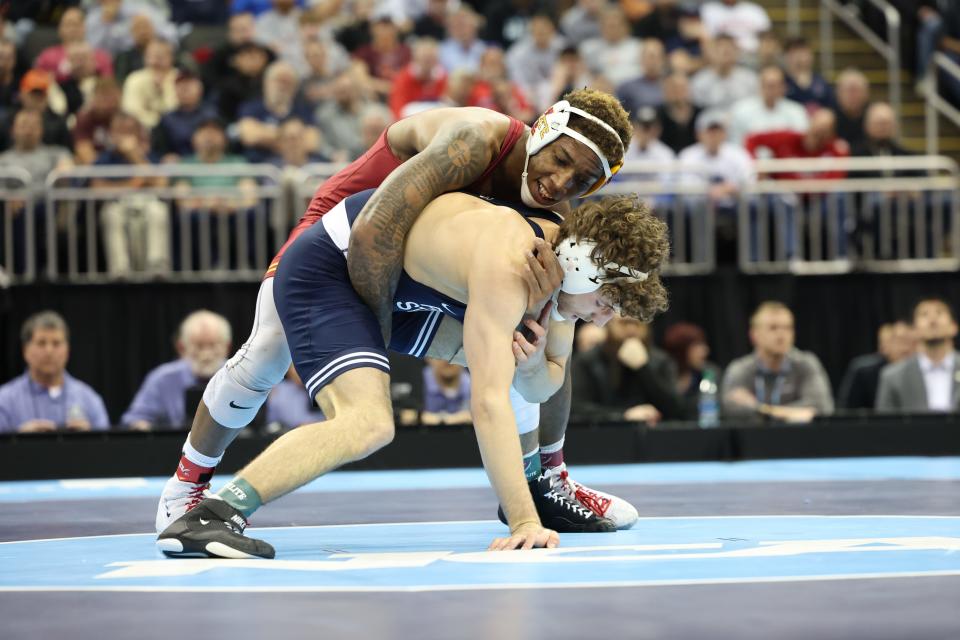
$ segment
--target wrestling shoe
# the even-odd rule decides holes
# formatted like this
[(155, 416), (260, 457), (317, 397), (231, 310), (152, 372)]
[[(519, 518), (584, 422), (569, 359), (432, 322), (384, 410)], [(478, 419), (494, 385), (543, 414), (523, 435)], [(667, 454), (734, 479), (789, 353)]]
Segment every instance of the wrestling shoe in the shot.
[(247, 537), (243, 535), (248, 523), (242, 513), (219, 498), (213, 497), (205, 499), (174, 522), (158, 536), (156, 544), (159, 550), (169, 557), (203, 557), (240, 559), (259, 558), (273, 559), (275, 555), (273, 547), (264, 541)]
[[(611, 532), (616, 530), (614, 523), (606, 518), (597, 516), (593, 512), (568, 498), (552, 488), (550, 479), (542, 474), (537, 478), (528, 482), (529, 486), (542, 526), (561, 533)], [(508, 524), (501, 506), (498, 510), (498, 517), (502, 523)]]
[(557, 467), (544, 469), (543, 475), (550, 480), (551, 488), (568, 499), (577, 503), (599, 517), (606, 518), (612, 521), (618, 530), (623, 529), (628, 529), (634, 525), (639, 517), (638, 511), (633, 505), (618, 497), (586, 487), (570, 478), (565, 463)]
[(166, 482), (159, 501), (155, 522), (156, 532), (159, 534), (188, 511), (197, 506), (208, 494), (210, 483), (195, 483), (181, 480), (174, 475)]

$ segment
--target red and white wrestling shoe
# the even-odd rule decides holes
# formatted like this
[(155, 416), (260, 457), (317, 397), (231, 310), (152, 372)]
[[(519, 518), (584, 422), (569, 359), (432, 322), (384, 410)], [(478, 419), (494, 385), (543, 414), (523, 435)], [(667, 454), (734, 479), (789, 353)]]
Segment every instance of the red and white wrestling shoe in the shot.
[(163, 532), (169, 525), (199, 504), (206, 496), (211, 483), (195, 483), (181, 480), (174, 475), (166, 482), (159, 501), (155, 523), (157, 534)]
[(637, 509), (621, 498), (586, 487), (570, 478), (565, 463), (557, 467), (543, 469), (543, 475), (551, 481), (553, 490), (591, 511), (599, 517), (611, 520), (618, 530), (631, 528), (639, 518)]

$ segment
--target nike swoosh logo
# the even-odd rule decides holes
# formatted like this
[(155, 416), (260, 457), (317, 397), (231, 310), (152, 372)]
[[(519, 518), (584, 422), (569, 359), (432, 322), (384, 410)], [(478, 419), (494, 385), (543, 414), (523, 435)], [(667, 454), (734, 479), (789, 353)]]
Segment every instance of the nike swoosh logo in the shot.
[(238, 409), (245, 410), (251, 409), (253, 407), (246, 407), (238, 405), (233, 401), (230, 401), (228, 405), (232, 408)]
[(201, 524), (202, 525), (208, 525), (209, 523), (210, 522), (201, 518), (200, 517), (199, 521)]

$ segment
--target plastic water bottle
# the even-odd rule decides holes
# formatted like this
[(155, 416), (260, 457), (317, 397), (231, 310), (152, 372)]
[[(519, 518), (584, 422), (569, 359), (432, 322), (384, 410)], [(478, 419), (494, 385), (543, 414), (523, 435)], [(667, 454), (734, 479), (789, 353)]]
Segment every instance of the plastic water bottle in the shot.
[(698, 423), (701, 428), (713, 428), (718, 426), (719, 422), (718, 387), (712, 371), (705, 371), (699, 386), (699, 399), (698, 404), (699, 414)]

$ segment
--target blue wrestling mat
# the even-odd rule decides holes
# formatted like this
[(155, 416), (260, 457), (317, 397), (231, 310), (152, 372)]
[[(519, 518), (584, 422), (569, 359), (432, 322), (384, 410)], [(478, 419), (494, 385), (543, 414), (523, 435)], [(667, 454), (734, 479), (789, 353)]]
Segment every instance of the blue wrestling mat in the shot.
[[(631, 530), (608, 534), (563, 534), (560, 549), (507, 552), (483, 551), (506, 527), (489, 519), (496, 505), (481, 470), (334, 473), (257, 512), (250, 532), (277, 547), (276, 560), (166, 559), (154, 549), (150, 523), (162, 478), (4, 483), (0, 492), (0, 638), (47, 637), (99, 638), (104, 624), (122, 626), (173, 612), (230, 629), (230, 637), (342, 637), (529, 638), (532, 620), (545, 620), (554, 637), (586, 637), (600, 625), (609, 637), (771, 637), (956, 638), (960, 631), (960, 458), (889, 458), (873, 459), (605, 466), (570, 469), (579, 482), (614, 492), (636, 504), (643, 517)], [(169, 627), (138, 627), (137, 637), (169, 637)], [(52, 608), (75, 614), (49, 617), (35, 614)], [(231, 608), (209, 607), (223, 598), (231, 598)], [(86, 612), (93, 612), (97, 624), (84, 624)], [(430, 625), (422, 625), (424, 610), (431, 610)]]
[(641, 519), (632, 530), (608, 534), (565, 534), (560, 548), (507, 553), (481, 551), (495, 537), (504, 535), (506, 529), (498, 522), (452, 522), (292, 527), (251, 531), (251, 535), (265, 538), (279, 549), (277, 560), (241, 560), (165, 559), (153, 549), (153, 535), (108, 536), (4, 543), (0, 548), (0, 590), (237, 591), (418, 591), (471, 589), (619, 587), (960, 575), (960, 517), (746, 516), (742, 517)]

